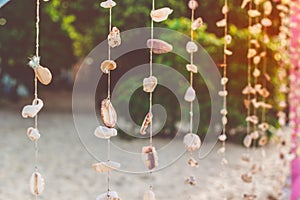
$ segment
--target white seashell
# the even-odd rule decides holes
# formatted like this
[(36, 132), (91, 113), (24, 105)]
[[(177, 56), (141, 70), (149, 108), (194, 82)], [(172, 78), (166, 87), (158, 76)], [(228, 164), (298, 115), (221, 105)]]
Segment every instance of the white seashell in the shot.
[(250, 85), (248, 85), (243, 89), (242, 94), (246, 95), (247, 94), (255, 94), (256, 92), (254, 88)]
[(221, 108), (220, 114), (224, 115), (224, 116), (228, 114), (228, 113), (227, 109), (223, 108), (222, 110)]
[(216, 21), (216, 26), (219, 27), (225, 27), (227, 23), (226, 20), (227, 19), (223, 19), (221, 20), (217, 22)]
[(258, 55), (257, 57), (256, 55), (253, 59), (253, 63), (256, 65), (258, 65), (260, 63), (261, 59), (262, 58)]
[(117, 5), (116, 4), (113, 0), (107, 0), (107, 1), (100, 3), (100, 6), (104, 8), (111, 8)]
[(198, 51), (198, 46), (194, 43), (196, 42), (190, 41), (189, 41), (186, 46), (186, 51), (189, 53), (194, 53)]
[(109, 191), (109, 192), (104, 193), (100, 195), (95, 199), (97, 200), (121, 200), (118, 195), (117, 192), (113, 191)]
[(27, 129), (27, 135), (30, 140), (35, 141), (39, 139), (40, 138), (40, 134), (38, 130), (38, 129), (31, 127)]
[(262, 31), (262, 25), (260, 23), (256, 23), (258, 24), (255, 24), (249, 27), (249, 31), (252, 35), (256, 35), (261, 33)]
[(152, 121), (153, 116), (151, 112), (149, 112), (145, 117), (141, 127), (140, 132), (143, 136), (144, 135), (146, 134), (146, 129), (147, 129), (149, 125)]
[(195, 10), (198, 6), (198, 2), (195, 0), (190, 0), (188, 4), (188, 7), (193, 10)]
[(241, 8), (244, 9), (251, 0), (243, 0), (242, 5), (241, 3)]
[(201, 141), (199, 136), (193, 133), (187, 133), (189, 134), (185, 135), (184, 140), (183, 142), (186, 149), (186, 150), (191, 151), (195, 151), (199, 149), (201, 145)]
[(158, 157), (157, 153), (155, 149), (155, 147), (151, 146), (145, 146), (145, 148), (144, 146), (142, 150), (143, 156), (143, 157), (145, 164), (149, 170), (151, 170), (158, 166)]
[(258, 131), (254, 131), (251, 133), (251, 137), (255, 140), (257, 140), (259, 137), (259, 132)]
[(265, 146), (267, 144), (268, 140), (267, 136), (262, 136), (259, 140), (258, 142), (259, 146)]
[(151, 11), (151, 14), (150, 14), (153, 21), (157, 22), (161, 22), (167, 19), (169, 15), (173, 12), (173, 10), (167, 7), (163, 8), (162, 8), (155, 10)]
[(232, 40), (232, 36), (231, 35), (227, 35), (224, 37), (226, 44), (230, 44)]
[(200, 17), (195, 20), (193, 22), (191, 26), (192, 30), (195, 30), (203, 26), (203, 19)]
[(243, 141), (244, 146), (248, 148), (250, 147), (252, 143), (252, 138), (253, 140), (252, 135), (246, 135), (246, 136)]
[(226, 134), (221, 134), (218, 138), (219, 140), (223, 142), (227, 140), (227, 138)]
[(121, 45), (121, 38), (119, 29), (117, 27), (113, 27), (109, 35), (108, 36), (108, 42), (109, 46), (113, 48), (118, 46)]
[(246, 162), (250, 162), (251, 160), (251, 158), (249, 154), (243, 154), (241, 158), (242, 161)]
[(221, 80), (221, 85), (226, 85), (227, 84), (229, 79), (226, 77), (222, 77)]
[(199, 72), (198, 71), (198, 69), (196, 65), (192, 64), (187, 64), (186, 67), (187, 71), (195, 73)]
[(258, 120), (259, 121), (257, 116), (254, 115), (246, 117), (246, 121), (249, 122), (253, 123), (254, 124), (258, 124)]
[(94, 134), (95, 136), (102, 139), (109, 139), (114, 136), (117, 136), (117, 130), (113, 128), (108, 128), (103, 126), (99, 126), (95, 129)]
[(257, 10), (248, 10), (248, 15), (253, 18), (256, 17), (258, 17), (262, 14)]
[(256, 49), (251, 49), (253, 48), (249, 49), (247, 54), (247, 58), (251, 58), (255, 56), (257, 53)]
[(272, 8), (272, 3), (270, 1), (266, 1), (265, 3), (264, 1), (263, 7), (265, 16), (266, 15), (270, 15), (272, 11), (273, 7)]
[(196, 185), (197, 181), (196, 183), (196, 178), (193, 176), (189, 176), (191, 177), (187, 177), (185, 180), (185, 183), (193, 186)]
[(226, 90), (222, 90), (224, 91), (220, 91), (218, 92), (219, 96), (224, 97), (228, 95), (228, 91)]
[(269, 128), (269, 124), (265, 122), (264, 122), (258, 125), (259, 130), (260, 129), (264, 132), (268, 130)]
[(221, 162), (221, 163), (223, 166), (228, 164), (228, 160), (225, 158), (223, 158)]
[(229, 7), (226, 5), (225, 4), (222, 8), (222, 14), (224, 14), (224, 15), (228, 13), (229, 11)]
[(187, 90), (184, 97), (185, 101), (189, 102), (193, 102), (194, 101), (196, 97), (196, 93), (192, 86), (190, 86)]
[(100, 68), (103, 73), (108, 74), (110, 70), (111, 71), (113, 70), (116, 69), (117, 65), (115, 61), (111, 60), (106, 60), (102, 62)]
[(255, 68), (253, 72), (253, 76), (257, 78), (258, 77), (262, 74), (261, 73), (259, 69)]
[(226, 50), (225, 48), (224, 53), (229, 56), (233, 54), (232, 51), (231, 51), (227, 49)]
[(104, 99), (101, 103), (101, 117), (104, 124), (106, 126), (110, 128), (114, 128), (117, 122), (117, 114), (114, 108), (109, 99)]
[(157, 39), (148, 39), (147, 42), (147, 47), (149, 48), (153, 47), (152, 49), (153, 53), (158, 54), (162, 54), (170, 52), (173, 50), (173, 46), (170, 44), (164, 41)]
[(149, 190), (145, 192), (144, 195), (143, 200), (156, 200), (155, 195), (155, 193), (151, 190)]
[(93, 164), (93, 167), (96, 172), (105, 173), (103, 172), (108, 172), (110, 171), (119, 169), (121, 165), (119, 165), (121, 164), (116, 162), (110, 161), (106, 162), (102, 162)]
[(25, 118), (31, 117), (31, 118), (35, 117), (42, 108), (43, 106), (44, 105), (42, 100), (40, 99), (34, 99), (32, 103), (32, 105), (28, 105), (24, 106), (23, 110), (22, 111), (22, 117)]
[(222, 119), (222, 124), (225, 125), (228, 123), (228, 120), (226, 116), (223, 116)]
[(190, 157), (188, 161), (188, 165), (191, 167), (199, 167), (199, 163), (196, 161), (198, 160), (196, 160), (192, 157)]
[(266, 27), (268, 27), (272, 26), (272, 21), (268, 18), (264, 18), (261, 20), (261, 24)]
[(31, 177), (30, 180), (29, 185), (30, 183), (30, 190), (33, 195), (39, 195), (43, 192), (45, 187), (45, 183), (43, 178), (42, 175), (38, 172), (34, 172)]
[(155, 76), (151, 76), (149, 77), (144, 79), (143, 82), (143, 90), (146, 92), (153, 92), (155, 89), (157, 85), (157, 81), (158, 82), (156, 77)]
[(47, 85), (51, 82), (52, 78), (52, 75), (49, 69), (45, 67), (43, 67), (39, 65), (38, 67), (34, 68), (35, 73), (38, 79), (42, 84)]

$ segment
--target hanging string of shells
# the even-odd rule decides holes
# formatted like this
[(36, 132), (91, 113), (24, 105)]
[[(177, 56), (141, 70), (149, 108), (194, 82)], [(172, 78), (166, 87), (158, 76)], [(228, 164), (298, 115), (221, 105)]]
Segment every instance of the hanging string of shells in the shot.
[[(222, 156), (221, 163), (222, 168), (220, 173), (220, 177), (224, 179), (225, 177), (225, 167), (228, 163), (228, 161), (226, 158), (226, 142), (227, 138), (226, 131), (226, 126), (228, 122), (227, 116), (228, 112), (227, 107), (227, 97), (228, 93), (227, 88), (227, 84), (229, 80), (227, 76), (227, 56), (233, 55), (232, 54), (232, 53), (228, 48), (232, 40), (232, 36), (228, 34), (228, 15), (229, 11), (228, 0), (225, 0), (222, 9), (222, 13), (224, 16), (224, 18), (218, 22), (217, 21), (217, 26), (223, 28), (224, 30), (223, 62), (220, 66), (223, 68), (223, 75), (221, 79), (221, 84), (223, 88), (223, 90), (219, 92), (219, 96), (223, 97), (223, 106), (220, 112), (220, 113), (222, 117), (222, 132), (220, 136), (219, 137), (219, 141), (222, 142), (222, 146), (218, 151), (221, 155)], [(225, 187), (222, 182), (220, 186), (223, 191), (224, 191)]]
[[(155, 0), (152, 0), (152, 8), (150, 13), (151, 19), (151, 29), (150, 27), (151, 34), (151, 38), (147, 40), (147, 46), (150, 50), (150, 54), (149, 69), (150, 74), (148, 78), (144, 78), (143, 83), (143, 88), (144, 92), (149, 93), (149, 110), (145, 117), (140, 130), (140, 135), (146, 135), (149, 126), (149, 145), (142, 148), (143, 159), (146, 166), (149, 171), (151, 177), (152, 175), (154, 167), (155, 169), (158, 165), (158, 157), (157, 152), (153, 144), (153, 120), (152, 122), (153, 116), (152, 110), (153, 100), (153, 94), (158, 82), (157, 78), (153, 74), (153, 54), (164, 54), (172, 51), (173, 48), (171, 44), (159, 39), (154, 39), (154, 22), (161, 22), (167, 20), (169, 15), (174, 11), (167, 7), (160, 8), (155, 10)], [(149, 190), (144, 193), (143, 200), (156, 200), (155, 194), (153, 191), (153, 186), (151, 182), (150, 184)]]
[[(201, 139), (197, 134), (193, 132), (193, 102), (196, 97), (196, 93), (193, 87), (194, 72), (195, 73), (199, 72), (198, 71), (197, 67), (194, 63), (194, 53), (198, 52), (198, 47), (194, 40), (194, 32), (203, 25), (203, 21), (201, 17), (195, 19), (195, 11), (199, 5), (196, 0), (191, 0), (188, 2), (188, 6), (191, 11), (190, 41), (186, 45), (186, 50), (190, 55), (190, 63), (186, 65), (186, 69), (190, 74), (190, 84), (185, 94), (184, 98), (190, 105), (189, 116), (190, 114), (189, 127), (189, 133), (186, 134), (183, 141), (185, 149), (189, 152), (190, 156), (187, 164), (192, 168), (197, 168), (199, 165), (197, 161), (193, 156), (193, 152), (199, 150), (201, 145)], [(196, 178), (193, 174), (185, 179), (185, 183), (192, 186), (196, 185)]]
[(40, 12), (40, 1), (38, 0), (36, 2), (36, 51), (34, 56), (30, 58), (28, 65), (33, 69), (34, 73), (34, 98), (32, 104), (24, 106), (22, 110), (22, 118), (34, 118), (34, 126), (27, 129), (27, 135), (30, 140), (34, 142), (35, 156), (35, 169), (30, 179), (30, 189), (31, 193), (35, 196), (35, 199), (38, 199), (38, 196), (42, 194), (44, 190), (45, 184), (43, 176), (40, 174), (38, 166), (38, 158), (39, 150), (38, 141), (41, 136), (38, 127), (38, 114), (43, 107), (44, 103), (38, 96), (38, 81), (44, 85), (48, 85), (52, 79), (52, 75), (49, 69), (40, 65), (39, 46), (39, 34)]
[(116, 62), (113, 60), (111, 60), (111, 48), (117, 47), (121, 45), (121, 38), (119, 29), (116, 27), (112, 27), (112, 8), (118, 4), (112, 0), (106, 0), (108, 1), (101, 2), (100, 5), (103, 8), (109, 10), (109, 24), (108, 31), (109, 33), (107, 38), (108, 42), (108, 59), (102, 62), (100, 68), (103, 73), (107, 75), (108, 86), (107, 89), (107, 98), (103, 100), (102, 99), (100, 112), (101, 114), (101, 118), (104, 126), (99, 126), (95, 129), (94, 134), (97, 138), (103, 139), (107, 140), (107, 162), (101, 162), (93, 164), (93, 168), (96, 172), (103, 173), (107, 173), (107, 191), (104, 193), (99, 195), (96, 199), (99, 200), (104, 200), (108, 199), (121, 200), (116, 191), (111, 191), (110, 186), (110, 175), (111, 171), (119, 169), (122, 166), (117, 162), (111, 161), (111, 153), (110, 151), (111, 147), (110, 138), (117, 136), (117, 131), (115, 128), (117, 121), (117, 114), (111, 102), (111, 87), (110, 89), (111, 81), (111, 71), (115, 70), (117, 66)]

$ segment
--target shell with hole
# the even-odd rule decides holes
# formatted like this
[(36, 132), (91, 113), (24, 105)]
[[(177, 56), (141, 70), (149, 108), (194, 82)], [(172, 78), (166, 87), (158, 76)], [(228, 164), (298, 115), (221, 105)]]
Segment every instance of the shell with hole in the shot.
[(157, 81), (158, 82), (156, 77), (155, 76), (151, 76), (149, 77), (144, 79), (143, 82), (143, 89), (145, 92), (149, 92), (149, 93), (154, 91), (157, 85)]
[(101, 104), (101, 117), (103, 122), (105, 126), (110, 128), (114, 128), (117, 122), (117, 114), (110, 100), (108, 99), (104, 99)]
[(161, 8), (156, 10), (152, 10), (150, 16), (151, 14), (151, 18), (153, 19), (153, 21), (157, 22), (161, 22), (166, 20), (168, 17), (173, 11), (173, 10), (167, 7), (163, 7), (165, 8)]
[(42, 108), (43, 106), (44, 105), (42, 100), (40, 99), (34, 99), (32, 103), (32, 105), (27, 105), (23, 107), (22, 112), (22, 117), (25, 118), (31, 117), (31, 118), (35, 117)]
[(193, 133), (189, 133), (185, 135), (183, 142), (186, 149), (186, 150), (191, 151), (195, 151), (199, 149), (201, 145), (201, 140), (199, 136)]
[(43, 193), (45, 187), (45, 183), (43, 178), (41, 174), (38, 172), (34, 172), (31, 177), (30, 180), (29, 185), (30, 183), (30, 190), (33, 195), (38, 195), (42, 194), (42, 191)]
[(151, 146), (144, 146), (142, 149), (143, 159), (146, 166), (149, 170), (151, 170), (158, 166), (158, 157), (157, 153), (155, 149), (155, 147)]
[(95, 136), (102, 139), (110, 139), (112, 137), (117, 136), (117, 130), (114, 128), (110, 128), (102, 126), (98, 126), (95, 130), (94, 133)]
[(156, 39), (148, 39), (147, 42), (147, 47), (150, 48), (152, 47), (152, 52), (156, 54), (162, 54), (170, 52), (173, 50), (173, 46), (170, 44), (162, 40)]
[(111, 71), (115, 69), (116, 69), (117, 65), (115, 61), (111, 60), (106, 60), (102, 62), (100, 68), (103, 73), (107, 74)]

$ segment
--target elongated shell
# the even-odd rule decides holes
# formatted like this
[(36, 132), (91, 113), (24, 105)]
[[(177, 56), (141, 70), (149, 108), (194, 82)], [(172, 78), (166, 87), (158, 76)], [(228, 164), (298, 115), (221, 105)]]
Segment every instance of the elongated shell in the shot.
[(142, 148), (143, 157), (146, 167), (150, 170), (158, 166), (158, 157), (157, 153), (155, 149), (155, 147), (151, 146), (146, 146)]
[(45, 183), (43, 178), (41, 174), (38, 172), (34, 172), (31, 177), (30, 180), (30, 190), (33, 195), (39, 195), (43, 192), (45, 187)]
[(119, 169), (121, 165), (119, 165), (121, 164), (116, 162), (110, 161), (106, 162), (102, 162), (93, 164), (93, 167), (96, 172), (98, 172), (102, 173), (107, 172), (113, 170)]
[(110, 60), (106, 60), (102, 62), (100, 68), (103, 73), (108, 74), (110, 70), (111, 71), (113, 70), (116, 69), (117, 65), (115, 61)]
[(186, 149), (186, 150), (191, 151), (195, 151), (199, 149), (201, 145), (201, 141), (199, 136), (193, 133), (187, 133), (189, 134), (185, 135), (184, 140), (183, 142)]
[(117, 114), (114, 108), (109, 99), (104, 99), (101, 104), (101, 114), (102, 120), (105, 126), (109, 127), (110, 128), (114, 128), (117, 122)]
[(95, 199), (97, 200), (121, 200), (118, 195), (117, 192), (113, 191), (109, 191), (107, 194), (107, 192), (100, 195)]
[(146, 92), (153, 92), (155, 89), (157, 85), (157, 81), (158, 82), (156, 77), (155, 76), (151, 76), (149, 77), (144, 79), (143, 82), (143, 90)]
[(114, 128), (109, 128), (102, 126), (100, 126), (96, 128), (94, 132), (94, 135), (99, 138), (104, 139), (108, 139), (112, 137), (117, 136), (117, 130)]
[(109, 46), (113, 48), (118, 46), (121, 45), (121, 38), (119, 29), (117, 27), (113, 27), (109, 35), (108, 36), (108, 42)]
[(151, 112), (149, 112), (145, 117), (142, 125), (140, 131), (141, 134), (144, 135), (146, 134), (146, 129), (147, 129), (149, 125), (152, 121), (153, 116)]
[(34, 69), (37, 77), (40, 82), (45, 85), (47, 85), (51, 82), (52, 78), (52, 75), (49, 69), (45, 67), (39, 66)]
[(248, 148), (250, 147), (252, 143), (252, 138), (253, 140), (252, 135), (248, 135), (244, 138), (243, 142), (244, 146)]
[(149, 190), (145, 192), (144, 195), (143, 200), (156, 200), (154, 192), (151, 190)]
[(152, 20), (153, 18), (153, 21), (157, 22), (161, 22), (167, 19), (169, 15), (173, 12), (173, 10), (167, 7), (163, 8), (162, 8), (155, 10), (151, 11), (151, 15), (150, 13)]
[(153, 45), (152, 51), (154, 52), (152, 53), (158, 54), (162, 54), (167, 53), (172, 51), (173, 49), (172, 45), (164, 41), (157, 39), (148, 39), (147, 42), (147, 47), (150, 48), (151, 48), (151, 45)]
[(193, 102), (194, 101), (196, 97), (196, 93), (192, 86), (190, 86), (187, 90), (184, 97), (185, 101), (189, 102)]

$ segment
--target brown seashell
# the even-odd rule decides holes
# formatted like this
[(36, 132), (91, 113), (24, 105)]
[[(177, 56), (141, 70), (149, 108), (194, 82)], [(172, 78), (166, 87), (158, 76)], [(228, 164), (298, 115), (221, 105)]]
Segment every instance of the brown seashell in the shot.
[(45, 67), (39, 66), (35, 68), (34, 69), (34, 70), (38, 79), (42, 84), (47, 85), (51, 82), (52, 78), (52, 75), (49, 69)]
[(267, 136), (262, 136), (259, 140), (258, 142), (259, 146), (265, 146), (267, 144), (268, 140)]
[(254, 200), (258, 197), (254, 194), (244, 194), (243, 197), (244, 200)]
[(144, 135), (146, 134), (146, 129), (147, 129), (149, 125), (152, 121), (153, 116), (151, 112), (149, 112), (145, 117), (141, 127), (140, 132), (143, 136)]
[(155, 149), (155, 147), (151, 146), (146, 146), (142, 148), (142, 152), (144, 156), (144, 161), (146, 165), (149, 170), (153, 169), (158, 166), (158, 158), (157, 153)]
[(252, 181), (252, 176), (251, 175), (246, 173), (247, 174), (242, 174), (241, 179), (242, 177), (242, 180), (246, 183), (251, 183)]
[(152, 10), (150, 15), (151, 15), (152, 20), (156, 22), (161, 22), (167, 19), (169, 15), (173, 12), (173, 10), (167, 7), (163, 8), (161, 8), (156, 10)]
[(101, 117), (104, 124), (106, 126), (110, 128), (114, 128), (117, 122), (117, 114), (114, 108), (109, 99), (104, 99), (101, 104)]
[(222, 8), (222, 14), (224, 14), (224, 15), (228, 13), (229, 12), (229, 8), (228, 5), (224, 5)]
[(224, 27), (228, 24), (227, 23), (226, 19), (222, 19), (218, 21), (217, 20), (216, 25), (218, 27)]
[(116, 69), (117, 66), (115, 61), (110, 60), (106, 60), (102, 62), (100, 67), (102, 72), (106, 74), (110, 73), (108, 72), (113, 70)]
[(246, 109), (249, 109), (250, 107), (251, 101), (247, 99), (244, 99), (244, 105)]
[(157, 39), (148, 39), (147, 42), (147, 47), (149, 48), (153, 47), (152, 49), (153, 53), (158, 54), (162, 54), (167, 53), (172, 51), (173, 49), (172, 45), (164, 41)]
[(248, 51), (247, 58), (251, 58), (255, 56), (257, 53), (256, 49), (249, 49)]
[(195, 0), (190, 0), (188, 4), (188, 7), (193, 10), (194, 10), (199, 6), (197, 1)]

